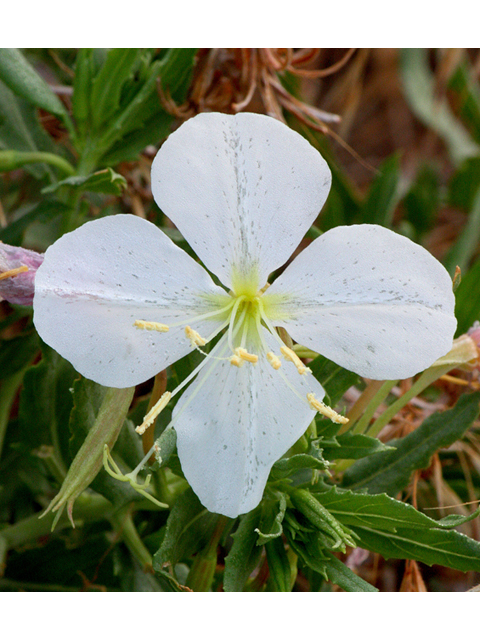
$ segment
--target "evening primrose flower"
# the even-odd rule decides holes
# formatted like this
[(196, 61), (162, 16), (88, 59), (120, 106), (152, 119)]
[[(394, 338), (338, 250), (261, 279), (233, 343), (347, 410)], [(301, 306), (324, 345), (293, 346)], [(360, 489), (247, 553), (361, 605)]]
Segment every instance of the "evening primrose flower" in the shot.
[[(49, 248), (35, 279), (34, 320), (41, 337), (74, 365), (81, 374), (103, 385), (122, 388), (142, 383), (194, 349), (206, 353), (203, 361), (179, 387), (165, 394), (137, 430), (144, 432), (173, 397), (182, 391), (172, 416), (183, 473), (207, 509), (232, 517), (250, 511), (259, 503), (272, 465), (302, 436), (317, 411), (340, 423), (346, 420), (323, 404), (324, 390), (308, 368), (281, 339), (276, 329), (281, 326), (297, 341), (362, 376), (377, 379), (402, 379), (423, 370), (450, 349), (455, 328), (453, 285), (445, 269), (425, 249), (390, 231), (373, 224), (334, 228), (313, 241), (269, 287), (268, 276), (285, 264), (321, 210), (330, 189), (331, 174), (323, 158), (302, 136), (270, 117), (247, 113), (232, 116), (205, 112), (187, 121), (164, 142), (152, 165), (152, 192), (159, 207), (170, 217), (207, 269), (201, 266), (154, 225), (133, 215), (118, 215), (95, 220), (66, 235)], [(223, 286), (216, 285), (206, 269), (216, 276)]]

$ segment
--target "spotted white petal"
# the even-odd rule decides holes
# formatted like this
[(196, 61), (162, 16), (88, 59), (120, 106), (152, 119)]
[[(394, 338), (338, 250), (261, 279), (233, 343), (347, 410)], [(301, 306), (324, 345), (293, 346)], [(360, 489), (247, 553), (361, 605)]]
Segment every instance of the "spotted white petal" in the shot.
[(372, 379), (393, 379), (409, 377), (425, 369), (451, 348), (456, 323), (451, 279), (442, 265), (422, 247), (399, 235), (376, 225), (359, 225), (332, 229), (308, 246), (273, 284), (265, 295), (281, 323), (296, 341), (313, 349), (346, 368)]
[[(325, 391), (312, 375), (301, 376), (293, 364), (285, 362), (280, 370), (276, 371), (268, 364), (265, 353), (260, 353), (257, 365), (246, 364), (239, 369), (226, 361), (213, 360), (203, 368), (199, 375), (179, 400), (173, 415), (174, 425), (177, 432), (177, 446), (183, 472), (204, 506), (211, 511), (233, 517), (251, 510), (260, 502), (272, 464), (286, 452), (305, 431), (315, 414), (306, 401), (306, 393), (313, 392), (320, 401)], [(265, 331), (265, 339), (270, 349), (278, 351), (278, 343)], [(219, 344), (213, 354), (221, 356), (223, 342)], [(246, 347), (253, 352), (258, 345), (251, 344)]]
[[(228, 295), (213, 283), (207, 272), (183, 251), (174, 245), (167, 236), (151, 223), (132, 215), (117, 215), (92, 221), (65, 235), (47, 250), (44, 261), (35, 276), (34, 321), (41, 338), (72, 363), (81, 374), (103, 385), (122, 388), (135, 385), (151, 377), (190, 351), (192, 347), (184, 332), (187, 323), (204, 336), (216, 330), (222, 324), (218, 316), (190, 323), (188, 319), (217, 309), (221, 302), (229, 299)], [(133, 326), (136, 320), (170, 324), (179, 321), (183, 324), (164, 333), (139, 329)]]
[(332, 175), (323, 158), (303, 137), (275, 119), (258, 114), (242, 113), (234, 116), (217, 113), (202, 113), (185, 123), (167, 139), (155, 158), (152, 168), (152, 191), (158, 205), (176, 225), (204, 263), (226, 285), (238, 291), (247, 282), (258, 288), (263, 286), (271, 272), (286, 262), (320, 211), (329, 192)]

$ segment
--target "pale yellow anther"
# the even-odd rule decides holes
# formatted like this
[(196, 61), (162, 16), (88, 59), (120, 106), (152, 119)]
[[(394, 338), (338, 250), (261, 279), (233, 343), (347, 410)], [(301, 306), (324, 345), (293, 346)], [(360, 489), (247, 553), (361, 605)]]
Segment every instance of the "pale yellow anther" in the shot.
[(300, 375), (304, 375), (311, 372), (310, 368), (307, 367), (301, 360), (294, 351), (289, 348), (285, 346), (281, 346), (280, 350), (284, 358), (288, 361), (292, 362), (296, 367)]
[(161, 323), (139, 320), (135, 320), (134, 324), (137, 328), (145, 330), (161, 332), (169, 332), (169, 326)]
[(235, 366), (239, 368), (243, 366), (244, 362), (238, 355), (234, 355), (229, 358), (229, 360), (230, 364)]
[(258, 362), (258, 355), (253, 354), (249, 353), (245, 348), (239, 347), (235, 349), (235, 355), (239, 357), (242, 360), (255, 364)]
[(148, 427), (152, 424), (161, 412), (167, 405), (171, 398), (172, 394), (167, 391), (161, 396), (159, 400), (146, 415), (143, 422), (140, 426), (136, 427), (136, 432), (143, 435)]
[(273, 368), (273, 369), (278, 370), (281, 366), (281, 362), (279, 358), (272, 352), (268, 352), (266, 355), (267, 360)]
[(28, 266), (24, 265), (21, 266), (2, 273), (0, 275), (0, 280), (6, 279), (12, 277), (13, 277), (22, 273), (29, 271), (29, 270)]
[(314, 397), (316, 396), (312, 393), (307, 393), (307, 400), (311, 408), (317, 411), (323, 415), (328, 418), (333, 422), (337, 424), (346, 424), (349, 420), (345, 417), (339, 414), (329, 407)]
[(206, 345), (207, 341), (202, 337), (201, 337), (199, 333), (194, 330), (189, 326), (185, 326), (185, 334), (187, 338), (191, 341), (192, 346), (202, 346)]

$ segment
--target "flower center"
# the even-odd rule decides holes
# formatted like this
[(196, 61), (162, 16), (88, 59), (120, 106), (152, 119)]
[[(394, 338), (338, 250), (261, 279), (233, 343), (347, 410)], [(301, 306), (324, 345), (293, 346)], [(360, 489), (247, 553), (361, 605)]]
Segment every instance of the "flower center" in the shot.
[[(298, 374), (308, 376), (311, 372), (294, 351), (284, 344), (268, 316), (278, 319), (274, 307), (262, 297), (268, 285), (256, 292), (244, 290), (222, 300), (216, 309), (189, 319), (187, 325), (185, 322), (170, 326), (162, 323), (140, 320), (134, 322), (135, 329), (154, 331), (164, 333), (174, 326), (183, 326), (187, 337), (195, 348), (205, 355), (204, 360), (172, 391), (165, 392), (144, 418), (143, 423), (136, 428), (136, 433), (143, 434), (153, 424), (160, 413), (169, 403), (171, 399), (188, 385), (209, 362), (210, 364), (192, 392), (188, 400), (176, 414), (170, 423), (168, 429), (173, 428), (176, 422), (202, 388), (208, 378), (217, 365), (216, 361), (228, 361), (232, 366), (256, 366), (261, 356), (275, 370), (284, 382), (287, 388), (312, 409), (327, 417), (336, 423), (345, 424), (348, 420), (316, 398), (312, 391), (303, 396), (289, 379), (283, 370), (281, 357), (296, 367)], [(110, 469), (111, 461), (106, 453), (104, 465), (109, 474), (120, 480), (130, 482), (131, 486), (148, 498), (150, 494), (144, 490), (148, 483), (148, 477), (143, 489), (137, 482), (137, 475), (147, 462), (153, 453), (158, 454), (158, 448), (156, 443), (132, 472), (123, 476), (118, 468)], [(201, 336), (190, 324), (207, 319), (220, 319), (220, 326), (208, 337)], [(222, 331), (226, 332), (209, 354), (201, 349)], [(269, 349), (266, 337), (269, 333), (278, 344), (277, 353)]]
[[(300, 375), (306, 376), (312, 372), (302, 361), (294, 351), (285, 345), (269, 318), (269, 306), (262, 297), (269, 285), (267, 285), (255, 293), (245, 292), (233, 296), (216, 309), (188, 320), (190, 324), (210, 318), (223, 320), (220, 326), (208, 337), (203, 337), (189, 324), (167, 325), (160, 323), (141, 320), (135, 321), (134, 326), (139, 329), (166, 332), (173, 326), (184, 326), (186, 337), (190, 340), (192, 347), (200, 351), (206, 358), (173, 392), (165, 392), (157, 403), (145, 417), (143, 423), (135, 430), (142, 435), (173, 397), (183, 389), (201, 370), (211, 360), (227, 361), (232, 365), (239, 368), (245, 365), (254, 366), (258, 363), (260, 356), (264, 357), (270, 366), (277, 371), (287, 386), (313, 409), (325, 415), (335, 422), (344, 423), (349, 421), (315, 398), (314, 393), (308, 393), (305, 398), (301, 396), (281, 370), (282, 364), (281, 355), (284, 360), (293, 364)], [(223, 330), (227, 331), (210, 354), (201, 349)], [(270, 351), (264, 336), (267, 331), (278, 344), (278, 352)]]

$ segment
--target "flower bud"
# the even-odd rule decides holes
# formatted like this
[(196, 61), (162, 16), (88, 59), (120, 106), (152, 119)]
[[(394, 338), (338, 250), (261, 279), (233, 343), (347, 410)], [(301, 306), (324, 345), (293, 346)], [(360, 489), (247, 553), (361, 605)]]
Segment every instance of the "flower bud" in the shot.
[(42, 263), (44, 258), (43, 254), (20, 247), (11, 246), (0, 242), (0, 297), (11, 303), (31, 306), (33, 302), (34, 290), (34, 281), (36, 272), (38, 268)]
[(45, 516), (49, 511), (58, 512), (52, 526), (52, 531), (65, 506), (67, 506), (67, 513), (73, 527), (75, 526), (72, 513), (75, 500), (92, 482), (102, 467), (105, 444), (112, 448), (116, 441), (125, 419), (133, 397), (134, 387), (122, 389), (108, 388), (96, 418), (82, 445), (76, 455), (71, 465), (60, 490), (40, 517)]

